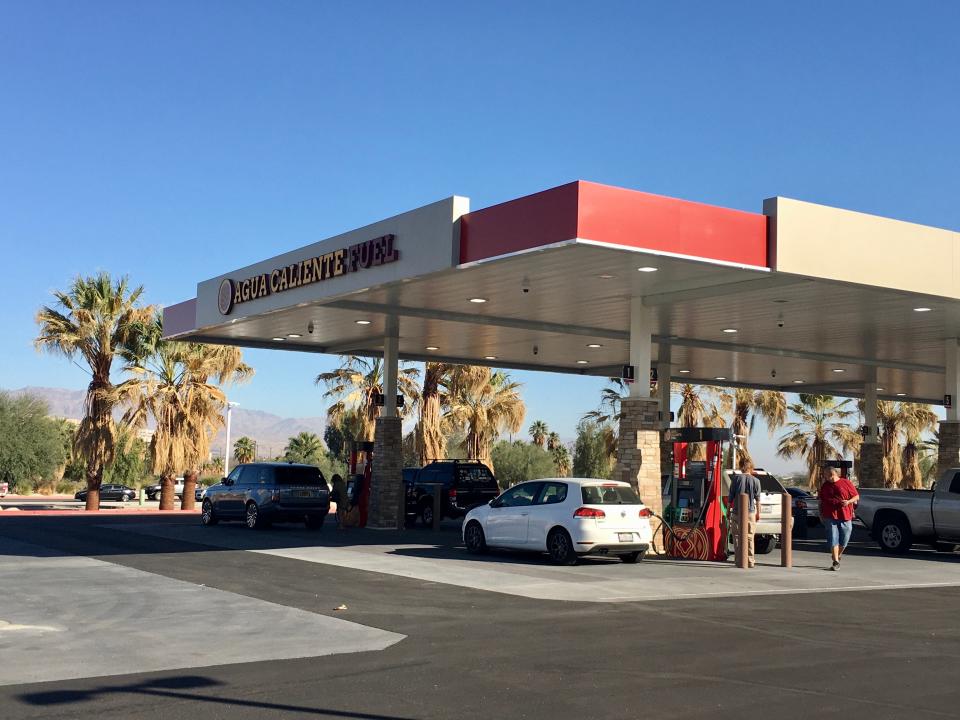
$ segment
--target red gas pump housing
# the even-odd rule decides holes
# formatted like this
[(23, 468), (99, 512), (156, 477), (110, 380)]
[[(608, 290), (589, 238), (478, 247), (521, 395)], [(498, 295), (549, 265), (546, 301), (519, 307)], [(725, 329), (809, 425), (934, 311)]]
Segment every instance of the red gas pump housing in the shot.
[(374, 443), (369, 441), (352, 441), (350, 448), (350, 475), (354, 482), (361, 481), (361, 487), (357, 503), (358, 513), (357, 527), (365, 527), (367, 521), (372, 473)]

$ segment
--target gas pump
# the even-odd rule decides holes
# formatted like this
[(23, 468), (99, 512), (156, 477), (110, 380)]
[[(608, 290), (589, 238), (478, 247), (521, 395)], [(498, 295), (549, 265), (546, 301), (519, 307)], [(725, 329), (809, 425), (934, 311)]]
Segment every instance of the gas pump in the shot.
[(357, 508), (358, 513), (356, 523), (356, 527), (365, 527), (367, 521), (373, 461), (374, 442), (369, 441), (351, 441), (350, 446), (350, 458), (349, 469), (348, 494), (352, 508)]
[[(669, 503), (664, 509), (664, 518), (670, 529), (665, 535), (665, 548), (668, 556), (678, 558), (721, 561), (726, 559), (728, 524), (723, 500), (722, 469), (724, 443), (731, 441), (731, 430), (724, 428), (677, 428), (669, 432), (667, 440), (672, 441), (676, 473), (671, 477)], [(706, 443), (705, 461), (688, 460), (689, 446), (695, 443)]]

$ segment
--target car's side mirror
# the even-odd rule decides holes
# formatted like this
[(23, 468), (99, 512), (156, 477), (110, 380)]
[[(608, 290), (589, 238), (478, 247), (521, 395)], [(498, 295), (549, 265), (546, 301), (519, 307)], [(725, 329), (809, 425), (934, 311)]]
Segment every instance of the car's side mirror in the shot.
[(499, 498), (495, 498), (489, 501), (489, 506), (492, 508), (497, 508), (501, 507), (502, 503), (499, 500)]
[(224, 477), (221, 481), (221, 484), (228, 486), (232, 484), (232, 480), (228, 478)]

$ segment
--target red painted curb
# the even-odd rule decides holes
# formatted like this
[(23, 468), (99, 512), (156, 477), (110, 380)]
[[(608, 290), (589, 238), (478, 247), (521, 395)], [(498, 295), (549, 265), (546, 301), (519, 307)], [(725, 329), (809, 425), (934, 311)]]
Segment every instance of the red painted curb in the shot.
[(87, 517), (97, 515), (148, 515), (167, 516), (175, 514), (199, 514), (201, 509), (160, 511), (155, 509), (114, 509), (104, 508), (97, 511), (88, 512), (81, 508), (74, 510), (25, 510), (12, 508), (0, 511), (0, 518), (5, 517), (9, 513), (9, 517), (46, 515), (51, 516), (70, 516)]

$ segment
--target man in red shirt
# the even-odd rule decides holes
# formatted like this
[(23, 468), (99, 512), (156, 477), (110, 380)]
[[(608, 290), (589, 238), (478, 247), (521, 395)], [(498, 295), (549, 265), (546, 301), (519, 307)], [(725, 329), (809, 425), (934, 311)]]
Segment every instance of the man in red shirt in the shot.
[(855, 506), (859, 499), (858, 491), (849, 480), (841, 477), (837, 468), (824, 468), (822, 472), (823, 481), (819, 493), (820, 514), (825, 526), (832, 559), (831, 571), (839, 570), (840, 560), (850, 538)]

